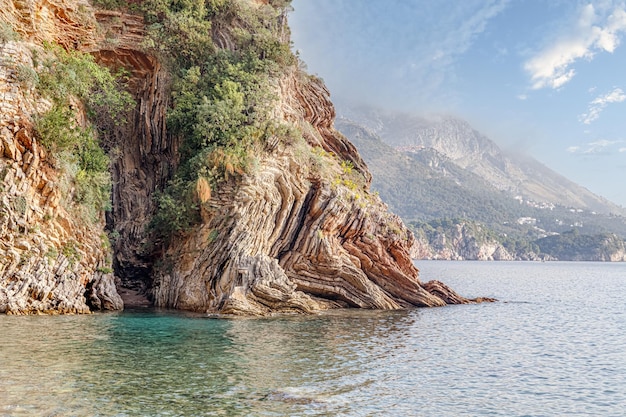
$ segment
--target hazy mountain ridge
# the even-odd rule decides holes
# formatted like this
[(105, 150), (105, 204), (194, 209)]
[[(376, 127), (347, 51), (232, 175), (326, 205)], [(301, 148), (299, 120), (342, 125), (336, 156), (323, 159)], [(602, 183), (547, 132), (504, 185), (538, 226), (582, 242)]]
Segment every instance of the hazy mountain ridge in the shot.
[(558, 174), (531, 157), (521, 154), (512, 155), (502, 150), (490, 139), (476, 130), (466, 121), (450, 116), (437, 116), (429, 119), (418, 116), (399, 113), (391, 113), (369, 108), (351, 108), (343, 106), (338, 108), (342, 124), (353, 123), (363, 127), (369, 133), (380, 137), (383, 142), (403, 152), (414, 153), (427, 149), (432, 149), (447, 157), (456, 165), (481, 177), (497, 189), (521, 196), (526, 200), (556, 204), (564, 206), (604, 213), (626, 214), (626, 210), (617, 205)]
[[(489, 223), (510, 221), (512, 217), (500, 215), (506, 213), (521, 216), (528, 213), (520, 208), (519, 202), (497, 190), (477, 175), (454, 164), (450, 159), (433, 149), (426, 148), (416, 153), (406, 153), (395, 150), (366, 128), (345, 119), (337, 119), (336, 127), (354, 143), (364, 158), (373, 174), (372, 186), (390, 206), (393, 211), (401, 216), (407, 221), (461, 216)], [(488, 200), (492, 204), (484, 204)]]
[[(397, 128), (387, 128), (381, 118), (363, 118), (365, 125), (344, 116), (336, 119), (336, 127), (353, 142), (367, 163), (373, 175), (372, 188), (378, 191), (391, 210), (412, 224), (421, 246), (419, 257), (453, 259), (507, 259), (506, 250), (513, 259), (556, 259), (552, 254), (539, 250), (539, 240), (576, 229), (581, 235), (599, 237), (587, 240), (592, 243), (605, 235), (616, 234), (618, 239), (626, 238), (626, 218), (612, 213), (620, 208), (561, 177), (531, 158), (514, 158), (506, 156), (486, 137), (467, 129), (468, 123), (454, 121), (447, 125), (452, 134), (445, 141), (441, 133), (417, 120), (415, 125), (440, 139), (432, 141), (437, 147), (427, 147), (424, 140), (418, 145), (392, 146), (375, 132), (397, 131)], [(545, 195), (549, 198), (530, 198), (513, 190), (499, 188), (485, 172), (497, 172), (504, 182), (517, 182), (518, 188), (525, 187), (534, 191), (534, 196)], [(428, 228), (423, 224), (440, 219), (455, 219), (453, 227), (443, 228), (431, 236), (422, 234)], [(586, 198), (591, 204), (574, 206), (559, 204), (561, 200), (552, 195), (552, 188), (557, 188), (560, 195)], [(489, 239), (479, 239), (471, 234), (482, 225), (495, 232)], [(453, 151), (464, 149), (469, 155), (461, 159), (458, 153), (450, 152), (457, 160), (445, 153), (443, 143), (454, 143)], [(589, 248), (589, 254), (582, 257), (587, 260), (622, 259), (618, 256), (597, 256), (595, 248)], [(470, 144), (456, 143), (465, 139), (459, 133), (459, 126), (469, 133)], [(474, 224), (458, 238), (458, 225)], [(438, 244), (444, 234), (448, 235), (449, 244), (445, 247)], [(464, 168), (458, 161), (478, 161)], [(574, 203), (581, 199), (568, 198), (567, 202)], [(515, 179), (513, 172), (518, 172), (521, 178)], [(562, 260), (581, 259), (568, 256)], [(577, 194), (581, 188), (585, 194)]]

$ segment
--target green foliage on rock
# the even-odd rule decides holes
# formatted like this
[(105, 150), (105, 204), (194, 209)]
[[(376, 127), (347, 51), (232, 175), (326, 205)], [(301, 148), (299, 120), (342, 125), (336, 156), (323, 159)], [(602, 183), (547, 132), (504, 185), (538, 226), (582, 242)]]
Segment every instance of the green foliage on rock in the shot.
[(20, 35), (16, 32), (13, 30), (12, 26), (4, 22), (0, 22), (0, 44), (4, 44), (10, 41), (16, 41), (20, 39)]
[[(72, 175), (75, 188), (73, 199), (84, 207), (91, 218), (96, 218), (99, 212), (109, 208), (111, 183), (109, 171), (109, 159), (100, 142), (110, 127), (122, 124), (126, 113), (134, 104), (132, 97), (123, 87), (123, 76), (112, 74), (108, 69), (97, 64), (91, 55), (73, 51), (69, 52), (57, 46), (47, 45), (46, 58), (37, 69), (36, 88), (39, 94), (52, 102), (51, 109), (35, 117), (35, 128), (41, 144), (51, 151), (56, 159), (59, 167), (66, 167), (66, 175)], [(83, 105), (88, 119), (93, 123), (83, 126), (78, 119), (78, 111)]]
[(149, 225), (150, 229), (157, 237), (167, 239), (171, 234), (185, 231), (200, 220), (199, 207), (198, 201), (195, 198), (195, 189), (190, 182), (186, 182), (177, 177), (169, 183), (167, 189), (163, 192), (156, 192), (155, 199), (158, 205), (158, 209), (151, 221)]
[(270, 110), (274, 99), (275, 79), (284, 69), (296, 62), (288, 44), (281, 40), (281, 31), (285, 30), (282, 19), (284, 10), (290, 2), (277, 2), (277, 7), (239, 0), (147, 0), (141, 6), (149, 26), (149, 37), (143, 46), (168, 65), (172, 78), (172, 105), (168, 112), (167, 121), (169, 133), (181, 140), (179, 168), (165, 190), (156, 196), (157, 212), (150, 226), (158, 238), (166, 239), (174, 233), (186, 230), (200, 220), (198, 201), (193, 197), (196, 183), (202, 177), (214, 188), (223, 181), (246, 172), (254, 163), (253, 154), (266, 147), (268, 138), (277, 134), (281, 128), (270, 118)]
[(123, 8), (128, 6), (128, 2), (124, 0), (91, 0), (91, 4), (96, 7), (109, 10), (114, 10)]
[(67, 51), (57, 45), (47, 45), (48, 57), (38, 69), (38, 82), (37, 87), (40, 94), (52, 100), (56, 104), (69, 108), (74, 107), (70, 99), (77, 98), (86, 106), (87, 115), (97, 127), (123, 124), (125, 113), (134, 103), (132, 96), (124, 88), (124, 84), (127, 74), (122, 71), (116, 74), (111, 73), (108, 69), (96, 63), (94, 57), (88, 54), (75, 51)]
[(592, 235), (580, 234), (576, 228), (569, 231), (558, 235), (549, 236), (536, 241), (542, 252), (551, 254), (560, 260), (583, 261), (609, 261), (612, 255), (625, 251), (625, 241), (614, 234), (607, 233)]

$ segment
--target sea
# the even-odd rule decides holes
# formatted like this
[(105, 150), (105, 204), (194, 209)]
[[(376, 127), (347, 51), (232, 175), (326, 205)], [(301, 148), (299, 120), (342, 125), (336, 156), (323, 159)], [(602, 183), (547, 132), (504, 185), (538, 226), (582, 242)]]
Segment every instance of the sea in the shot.
[(147, 309), (79, 316), (0, 316), (0, 416), (530, 416), (626, 416), (626, 263), (609, 263), (419, 261), (422, 280), (439, 279), (469, 297), (497, 297), (498, 302), (400, 311), (336, 311), (309, 316), (225, 319), (185, 313)]

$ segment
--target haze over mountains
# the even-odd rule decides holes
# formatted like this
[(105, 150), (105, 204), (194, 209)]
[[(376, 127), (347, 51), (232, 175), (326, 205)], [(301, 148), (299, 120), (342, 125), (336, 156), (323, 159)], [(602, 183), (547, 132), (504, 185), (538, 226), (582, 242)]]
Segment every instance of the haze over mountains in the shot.
[(625, 209), (619, 206), (556, 173), (528, 155), (507, 153), (465, 121), (451, 116), (441, 116), (429, 119), (413, 115), (386, 112), (366, 107), (356, 108), (339, 105), (336, 127), (355, 144), (374, 175), (373, 186), (394, 211), (407, 221), (443, 218), (462, 218), (482, 222), (497, 232), (525, 234), (536, 238), (577, 228), (582, 233), (615, 233), (626, 237)]
[(452, 116), (437, 116), (428, 119), (423, 117), (407, 114), (386, 112), (370, 108), (343, 108), (339, 109), (338, 126), (345, 126), (351, 123), (361, 126), (371, 134), (379, 136), (383, 142), (402, 152), (418, 154), (428, 150), (434, 151), (464, 170), (478, 175), (496, 189), (520, 196), (524, 199), (605, 213), (625, 214), (624, 209), (580, 186), (551, 170), (530, 156), (519, 153), (514, 155), (501, 150), (495, 143), (472, 127), (468, 122)]

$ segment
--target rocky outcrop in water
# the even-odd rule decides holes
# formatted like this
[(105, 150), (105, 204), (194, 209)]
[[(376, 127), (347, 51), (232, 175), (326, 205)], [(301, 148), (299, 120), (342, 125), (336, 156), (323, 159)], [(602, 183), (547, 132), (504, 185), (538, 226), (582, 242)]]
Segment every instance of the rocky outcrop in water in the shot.
[[(449, 295), (443, 298), (424, 289), (409, 255), (414, 238), (397, 216), (388, 213), (385, 205), (368, 191), (369, 172), (350, 143), (332, 128), (334, 113), (327, 91), (319, 81), (294, 72), (280, 82), (281, 101), (278, 112), (305, 132), (302, 143), (286, 144), (278, 141), (273, 149), (263, 154), (255, 171), (225, 185), (210, 199), (211, 210), (204, 214), (203, 224), (190, 235), (173, 244), (165, 255), (165, 265), (157, 273), (154, 292), (157, 305), (186, 309), (241, 314), (263, 314), (292, 311), (308, 312), (326, 308), (349, 307), (393, 309), (412, 306), (441, 306), (447, 301), (469, 302), (442, 285), (438, 289)], [(362, 186), (350, 188), (336, 159), (352, 161), (363, 182)]]
[[(157, 306), (215, 313), (264, 315), (276, 312), (305, 312), (344, 307), (392, 309), (469, 302), (439, 282), (423, 286), (409, 254), (415, 238), (369, 189), (371, 175), (353, 145), (333, 128), (335, 111), (323, 83), (293, 67), (275, 80), (276, 99), (272, 116), (294, 127), (300, 135), (274, 135), (255, 155), (255, 168), (229, 176), (213, 190), (199, 180), (196, 199), (201, 203), (201, 222), (185, 233), (178, 234), (166, 245), (149, 248), (147, 226), (154, 212), (153, 192), (162, 189), (177, 167), (179, 140), (168, 133), (165, 115), (170, 102), (168, 74), (159, 61), (141, 47), (144, 31), (140, 17), (109, 11), (93, 12), (89, 5), (68, 0), (51, 3), (44, 0), (11, 1), (0, 17), (29, 41), (7, 42), (2, 46), (5, 94), (2, 102), (2, 176), (0, 231), (0, 312), (87, 312), (91, 309), (121, 309), (110, 267), (112, 262), (119, 285), (148, 294)], [(125, 127), (114, 127), (107, 146), (112, 160), (112, 207), (105, 222), (112, 238), (112, 249), (104, 243), (104, 217), (94, 224), (81, 221), (59, 181), (62, 176), (30, 133), (29, 118), (45, 109), (46, 102), (39, 102), (16, 80), (7, 56), (22, 56), (8, 50), (21, 47), (24, 65), (34, 67), (28, 51), (44, 40), (52, 40), (68, 48), (91, 52), (102, 65), (130, 70), (129, 88), (138, 102)], [(223, 48), (233, 47), (228, 31), (216, 25), (214, 31), (215, 44)]]

